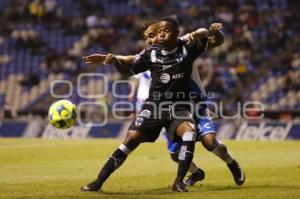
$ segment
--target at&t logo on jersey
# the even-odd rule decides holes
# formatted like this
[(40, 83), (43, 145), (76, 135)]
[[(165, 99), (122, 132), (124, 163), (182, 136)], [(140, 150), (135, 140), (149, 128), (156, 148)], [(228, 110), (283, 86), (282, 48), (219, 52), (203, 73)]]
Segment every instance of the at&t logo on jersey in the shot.
[(160, 80), (162, 83), (168, 83), (170, 80), (170, 75), (167, 73), (163, 73), (162, 75), (161, 73)]
[[(163, 83), (167, 83), (169, 82), (171, 78), (169, 74), (167, 73), (163, 73), (160, 77), (161, 82)], [(172, 75), (172, 79), (180, 79), (184, 77), (184, 73), (179, 73)]]
[(172, 79), (179, 79), (184, 77), (184, 73), (177, 73), (179, 74), (174, 74), (172, 77)]

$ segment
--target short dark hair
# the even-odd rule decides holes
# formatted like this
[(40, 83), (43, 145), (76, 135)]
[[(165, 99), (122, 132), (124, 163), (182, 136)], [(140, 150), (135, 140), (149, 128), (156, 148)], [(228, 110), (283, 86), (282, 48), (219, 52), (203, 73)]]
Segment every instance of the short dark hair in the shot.
[(159, 20), (151, 20), (153, 21), (146, 22), (142, 27), (141, 29), (143, 33), (144, 32), (145, 32), (150, 25), (151, 27), (151, 25), (159, 22)]
[(179, 24), (178, 19), (174, 16), (166, 16), (162, 18), (158, 21), (166, 21), (172, 23), (175, 29), (179, 29)]

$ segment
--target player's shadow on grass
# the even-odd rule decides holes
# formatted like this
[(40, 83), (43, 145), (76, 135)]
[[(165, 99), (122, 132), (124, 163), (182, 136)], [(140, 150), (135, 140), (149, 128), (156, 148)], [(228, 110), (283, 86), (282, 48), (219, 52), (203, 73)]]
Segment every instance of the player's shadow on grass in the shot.
[[(300, 186), (291, 186), (271, 185), (266, 185), (246, 186), (248, 185), (240, 186), (221, 186), (203, 185), (199, 185), (197, 186), (189, 187), (189, 193), (201, 192), (230, 191), (235, 191), (249, 189), (283, 189), (300, 190)], [(102, 195), (119, 196), (126, 196), (130, 198), (136, 198), (141, 195), (145, 196), (150, 195), (148, 196), (155, 195), (168, 195), (177, 194), (177, 193), (172, 191), (170, 187), (162, 187), (164, 188), (151, 189), (147, 190), (129, 191), (112, 192), (106, 191), (102, 191), (98, 193)]]
[(285, 189), (300, 190), (300, 186), (294, 185), (296, 186), (291, 186), (273, 185), (260, 185), (250, 186), (246, 185), (240, 186), (216, 186), (206, 185), (204, 189), (201, 191), (229, 191), (245, 189)]
[[(149, 197), (157, 195), (157, 196), (170, 195), (174, 195), (179, 193), (177, 192), (173, 192), (171, 187), (170, 186), (168, 187), (159, 188), (146, 190), (126, 191), (113, 192), (107, 191), (103, 191), (97, 192), (101, 195), (106, 196), (110, 196), (114, 198), (118, 198), (119, 196), (124, 198), (140, 198), (141, 196), (146, 197), (148, 196)], [(201, 188), (200, 186), (196, 189), (189, 189), (189, 193), (197, 192), (201, 192)]]
[[(100, 198), (118, 199), (122, 199), (127, 198), (131, 199), (135, 198), (136, 199), (157, 197), (158, 198), (166, 196), (178, 195), (178, 193), (171, 190), (171, 187), (163, 187), (161, 188), (145, 190), (131, 190), (133, 191), (126, 190), (122, 191), (122, 190), (116, 192), (108, 191), (101, 191), (93, 193), (86, 193), (83, 195), (76, 195), (75, 199), (76, 198), (95, 198), (102, 197)], [(183, 198), (188, 197), (188, 195), (186, 194), (209, 192), (216, 192), (237, 191), (253, 189), (278, 189), (299, 190), (300, 186), (292, 186), (270, 185), (263, 185), (251, 186), (253, 185), (247, 186), (248, 185), (240, 186), (221, 186), (215, 185), (217, 186), (211, 185), (195, 185), (197, 186), (189, 187), (189, 192), (187, 193), (179, 193), (182, 194)]]
[(169, 194), (173, 194), (176, 192), (172, 192), (171, 187), (163, 187), (165, 188), (161, 188), (145, 190), (127, 191), (114, 192), (104, 191), (99, 192), (103, 195), (113, 195), (117, 196), (118, 195), (122, 196), (126, 195), (127, 196), (131, 196), (131, 195), (136, 197), (138, 195), (160, 195)]

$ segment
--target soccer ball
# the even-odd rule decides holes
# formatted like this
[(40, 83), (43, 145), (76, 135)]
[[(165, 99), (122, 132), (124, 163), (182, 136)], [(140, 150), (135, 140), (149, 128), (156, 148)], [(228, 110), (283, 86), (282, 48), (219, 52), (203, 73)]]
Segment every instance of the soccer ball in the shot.
[(71, 102), (67, 100), (59, 100), (51, 105), (48, 112), (49, 122), (51, 124), (55, 127), (60, 129), (64, 129), (69, 128), (74, 125), (77, 117), (77, 110), (75, 105)]

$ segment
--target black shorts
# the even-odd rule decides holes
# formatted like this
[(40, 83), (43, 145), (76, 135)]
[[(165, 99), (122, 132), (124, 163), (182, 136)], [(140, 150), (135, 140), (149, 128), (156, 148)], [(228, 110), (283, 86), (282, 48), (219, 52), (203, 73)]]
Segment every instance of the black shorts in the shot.
[(158, 138), (161, 131), (163, 127), (166, 129), (170, 136), (171, 140), (176, 140), (181, 141), (176, 135), (176, 130), (179, 125), (180, 124), (185, 121), (188, 121), (194, 124), (193, 116), (190, 112), (188, 107), (178, 107), (174, 109), (170, 106), (171, 107), (158, 108), (152, 104), (145, 103), (139, 113), (130, 125), (129, 130), (133, 130), (141, 132), (144, 136), (144, 142), (154, 142)]

